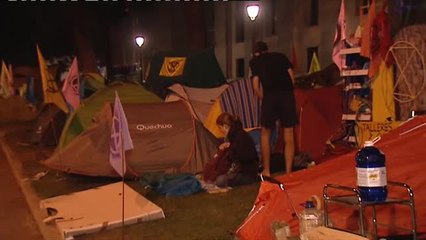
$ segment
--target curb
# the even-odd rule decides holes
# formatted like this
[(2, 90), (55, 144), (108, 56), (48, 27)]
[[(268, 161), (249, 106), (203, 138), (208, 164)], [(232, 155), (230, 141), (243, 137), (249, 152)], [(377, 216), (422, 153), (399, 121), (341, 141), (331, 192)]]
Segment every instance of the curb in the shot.
[(22, 174), (20, 170), (21, 164), (14, 155), (13, 151), (9, 147), (3, 138), (5, 134), (3, 131), (0, 131), (0, 144), (3, 151), (12, 170), (13, 174), (17, 181), (25, 197), (27, 204), (40, 232), (45, 240), (51, 240), (62, 239), (61, 235), (55, 226), (56, 225), (46, 225), (43, 221), (44, 218), (47, 217), (47, 213), (41, 210), (39, 204), (40, 200), (32, 188), (30, 181), (26, 181)]

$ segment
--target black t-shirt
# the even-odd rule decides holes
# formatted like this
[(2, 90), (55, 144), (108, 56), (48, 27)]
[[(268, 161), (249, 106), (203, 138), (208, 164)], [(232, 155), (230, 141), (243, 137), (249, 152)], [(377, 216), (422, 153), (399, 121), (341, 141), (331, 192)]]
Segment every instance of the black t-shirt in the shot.
[(228, 134), (228, 138), (230, 143), (229, 152), (229, 157), (231, 161), (237, 163), (239, 168), (238, 171), (243, 174), (249, 176), (255, 177), (258, 171), (259, 161), (258, 155), (256, 149), (255, 144), (252, 138), (243, 128), (241, 122), (235, 122), (231, 127)]
[(290, 76), (287, 70), (293, 67), (289, 60), (284, 54), (275, 52), (267, 52), (254, 57), (250, 61), (250, 66), (253, 76), (258, 76), (260, 79), (264, 93), (282, 91), (288, 91), (293, 90), (293, 84)]

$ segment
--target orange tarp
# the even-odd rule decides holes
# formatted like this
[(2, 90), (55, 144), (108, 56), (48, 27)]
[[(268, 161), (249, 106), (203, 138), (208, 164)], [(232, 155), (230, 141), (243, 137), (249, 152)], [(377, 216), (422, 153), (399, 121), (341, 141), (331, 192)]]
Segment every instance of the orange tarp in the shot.
[[(426, 233), (426, 196), (426, 176), (424, 172), (426, 165), (424, 158), (426, 154), (426, 116), (419, 116), (401, 124), (401, 126), (382, 136), (381, 140), (374, 145), (386, 154), (387, 180), (406, 183), (413, 189), (418, 233)], [(300, 206), (313, 195), (322, 196), (324, 185), (330, 183), (352, 187), (356, 187), (355, 155), (356, 150), (329, 160), (312, 168), (306, 169), (276, 178), (283, 183), (297, 211), (301, 212), (304, 207)], [(286, 195), (276, 184), (262, 182), (254, 209), (245, 220), (237, 231), (237, 235), (242, 239), (272, 239), (270, 227), (273, 221), (280, 220), (287, 222), (290, 226), (293, 235), (298, 234), (298, 219), (292, 216), (292, 208)], [(378, 223), (391, 224), (391, 228), (385, 227), (379, 228), (379, 235), (384, 236), (409, 234), (409, 232), (396, 232), (398, 227), (411, 228), (411, 220), (409, 207), (400, 205), (382, 205), (377, 208)], [(329, 207), (329, 214), (335, 227), (343, 228), (349, 230), (357, 230), (357, 216), (354, 208), (334, 204)], [(389, 196), (400, 198), (407, 196), (407, 192), (389, 191)], [(366, 220), (370, 232), (371, 230), (371, 211), (366, 211)]]

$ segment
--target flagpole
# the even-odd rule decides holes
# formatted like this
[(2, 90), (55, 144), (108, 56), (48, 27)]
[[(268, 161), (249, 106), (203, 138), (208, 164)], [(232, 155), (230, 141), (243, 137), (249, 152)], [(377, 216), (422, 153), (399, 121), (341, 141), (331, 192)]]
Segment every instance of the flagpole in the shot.
[(114, 92), (116, 96), (114, 106), (114, 113), (112, 121), (111, 139), (110, 150), (110, 160), (111, 165), (114, 169), (122, 178), (122, 199), (121, 197), (122, 204), (121, 208), (122, 216), (122, 239), (124, 239), (124, 221), (125, 189), (124, 191), (125, 183), (126, 166), (125, 159), (125, 151), (133, 148), (133, 143), (131, 139), (128, 127), (127, 120), (118, 95), (117, 91)]
[(122, 154), (123, 158), (122, 165), (122, 169), (123, 173), (121, 174), (122, 176), (122, 232), (122, 239), (124, 239), (124, 198), (125, 200), (124, 193), (125, 195), (124, 188), (124, 183), (125, 167), (125, 163), (124, 165), (125, 159), (125, 152), (123, 146), (122, 149)]

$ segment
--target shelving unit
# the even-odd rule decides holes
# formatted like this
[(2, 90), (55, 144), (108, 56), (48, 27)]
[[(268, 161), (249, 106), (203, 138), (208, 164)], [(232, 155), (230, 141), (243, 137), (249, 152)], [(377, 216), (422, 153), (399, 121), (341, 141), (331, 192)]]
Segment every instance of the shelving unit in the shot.
[(364, 76), (368, 75), (368, 69), (359, 69), (355, 70), (342, 70), (341, 75), (342, 77), (359, 76)]
[(355, 47), (351, 48), (347, 48), (343, 49), (340, 51), (340, 55), (345, 55), (357, 53), (360, 53), (361, 49), (360, 47)]
[[(340, 55), (346, 55), (346, 62), (349, 63), (347, 68), (342, 70), (340, 74), (344, 81), (344, 95), (345, 101), (343, 105), (343, 109), (342, 120), (347, 129), (347, 135), (342, 139), (351, 145), (358, 146), (355, 134), (355, 127), (356, 121), (370, 121), (372, 120), (371, 101), (371, 90), (369, 85), (368, 70), (366, 67), (369, 59), (360, 56), (360, 47), (355, 47), (353, 48), (348, 48), (340, 50)], [(355, 111), (354, 109), (357, 102), (359, 105)]]

